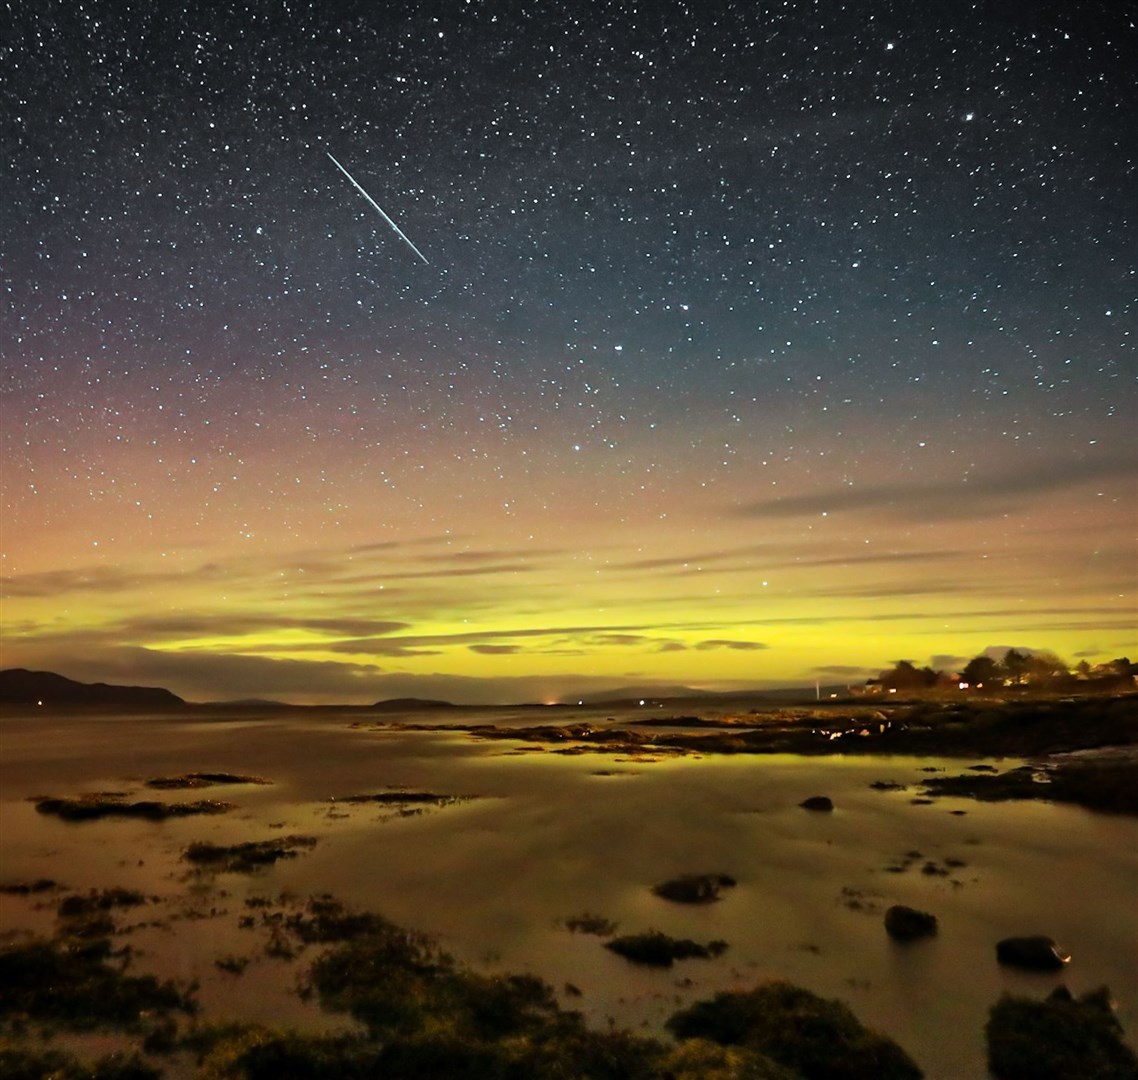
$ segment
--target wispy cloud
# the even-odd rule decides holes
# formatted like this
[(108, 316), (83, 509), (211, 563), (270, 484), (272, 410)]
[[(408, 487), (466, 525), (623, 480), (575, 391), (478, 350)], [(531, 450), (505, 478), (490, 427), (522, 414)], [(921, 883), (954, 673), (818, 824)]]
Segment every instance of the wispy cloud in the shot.
[(744, 651), (755, 651), (767, 649), (768, 645), (764, 643), (745, 640), (723, 639), (707, 639), (696, 643), (695, 648), (702, 651), (721, 649)]
[(740, 515), (768, 519), (884, 510), (898, 517), (935, 520), (983, 518), (1002, 513), (1032, 497), (1081, 486), (1092, 487), (1138, 476), (1138, 463), (1131, 455), (1082, 459), (1048, 459), (1032, 467), (985, 475), (967, 475), (956, 481), (935, 481), (834, 487), (825, 491), (753, 502), (733, 512)]

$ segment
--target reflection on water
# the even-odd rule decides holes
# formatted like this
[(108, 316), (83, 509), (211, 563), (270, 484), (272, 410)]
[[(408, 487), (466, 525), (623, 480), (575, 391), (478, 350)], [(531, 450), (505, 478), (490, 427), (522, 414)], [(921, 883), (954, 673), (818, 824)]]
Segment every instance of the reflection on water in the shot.
[[(571, 983), (583, 993), (565, 1002), (599, 1022), (656, 1028), (677, 1006), (719, 991), (778, 976), (848, 1002), (863, 1020), (897, 1038), (933, 1077), (983, 1076), (983, 1026), (989, 1006), (1006, 990), (1043, 997), (1059, 978), (1014, 973), (995, 965), (994, 943), (1012, 934), (1049, 933), (1074, 955), (1065, 981), (1078, 994), (1106, 982), (1114, 992), (1129, 1036), (1138, 1031), (1138, 959), (1138, 822), (1043, 803), (987, 804), (949, 798), (918, 806), (911, 802), (927, 767), (958, 771), (967, 763), (890, 758), (670, 757), (654, 762), (606, 754), (515, 753), (510, 742), (480, 743), (458, 732), (355, 728), (344, 715), (288, 713), (263, 719), (9, 718), (0, 721), (0, 846), (3, 880), (54, 878), (75, 889), (124, 885), (163, 898), (163, 917), (131, 937), (148, 964), (181, 978), (199, 978), (207, 1012), (310, 1026), (334, 1024), (297, 1000), (285, 962), (259, 957), (239, 976), (215, 968), (218, 957), (256, 955), (256, 941), (238, 925), (248, 897), (325, 892), (435, 935), (459, 958), (490, 970), (535, 972), (559, 988)], [(126, 790), (172, 801), (219, 792), (146, 792), (145, 779), (190, 771), (248, 773), (267, 777), (272, 786), (234, 785), (218, 794), (239, 808), (221, 817), (69, 824), (37, 813), (28, 797)], [(730, 942), (722, 959), (687, 961), (665, 971), (637, 968), (604, 949), (596, 937), (568, 933), (558, 921), (586, 912), (604, 915), (625, 934), (655, 928), (679, 937)], [(254, 874), (190, 879), (180, 853), (193, 841), (231, 844), (292, 834), (317, 836), (315, 848)], [(719, 902), (693, 908), (654, 897), (651, 885), (691, 872), (727, 872), (739, 881)], [(939, 937), (906, 948), (889, 941), (881, 925), (885, 908), (900, 902), (938, 914)], [(476, 723), (605, 723), (593, 710), (485, 711)], [(343, 804), (343, 797), (395, 789), (478, 797), (450, 805)], [(51, 912), (29, 898), (2, 895), (3, 929), (51, 930)], [(809, 813), (797, 805), (816, 793), (834, 798), (834, 813)], [(877, 779), (895, 782), (899, 790), (874, 791)], [(413, 721), (457, 722), (444, 712)]]

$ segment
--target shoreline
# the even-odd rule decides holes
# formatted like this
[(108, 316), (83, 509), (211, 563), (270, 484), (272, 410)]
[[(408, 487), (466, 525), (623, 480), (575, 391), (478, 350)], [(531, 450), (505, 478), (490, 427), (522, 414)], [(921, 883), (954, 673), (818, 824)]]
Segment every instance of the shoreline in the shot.
[[(343, 1033), (344, 1017), (296, 998), (291, 986), (334, 942), (291, 943), (274, 930), (326, 894), (352, 915), (378, 911), (395, 926), (422, 930), (488, 993), (518, 973), (553, 987), (559, 1014), (580, 1012), (594, 1034), (615, 1026), (678, 1052), (665, 1027), (678, 1010), (780, 980), (847, 1004), (861, 1022), (895, 1040), (936, 1080), (979, 1074), (985, 1017), (1004, 991), (1041, 1003), (1061, 983), (1080, 999), (1104, 981), (1116, 994), (1128, 1038), (1138, 1029), (1138, 985), (1120, 964), (1118, 910), (1138, 886), (1133, 819), (1038, 800), (989, 803), (956, 792), (928, 794), (928, 784), (956, 773), (982, 784), (1027, 762), (971, 771), (976, 756), (874, 753), (868, 736), (823, 754), (708, 752), (639, 742), (626, 753), (623, 736), (721, 739), (762, 727), (759, 717), (699, 717), (709, 727), (579, 709), (557, 715), (572, 730), (542, 743), (520, 709), (481, 713), (498, 737), (455, 728), (452, 711), (367, 723), (348, 715), (309, 722), (307, 714), (155, 723), (145, 717), (26, 718), (5, 726), (5, 885), (27, 884), (27, 894), (0, 894), (6, 929), (26, 928), (50, 942), (69, 924), (61, 909), (93, 905), (111, 944), (126, 972), (199, 985), (200, 1016), (176, 1021), (179, 1037), (224, 1020)], [(997, 965), (994, 944), (1005, 936), (1050, 933), (1074, 958), (1055, 974), (1017, 973)], [(674, 968), (642, 966), (606, 949), (602, 937), (569, 932), (568, 923), (608, 927), (655, 955), (675, 949)], [(938, 916), (938, 935), (906, 945), (891, 941), (882, 921), (897, 903)], [(140, 808), (138, 816), (65, 819), (26, 800), (33, 795), (73, 812), (72, 800), (95, 795)], [(706, 903), (672, 904), (657, 886), (696, 873), (736, 882)], [(347, 1045), (298, 1036), (286, 1045), (262, 1034), (252, 1041), (297, 1053), (339, 1054)], [(171, 1080), (200, 1075), (185, 1051), (145, 1056)], [(807, 710), (775, 718), (796, 737), (816, 739)], [(231, 803), (225, 812), (159, 816), (152, 807)], [(1076, 896), (1042, 887), (1058, 873), (1080, 881)], [(810, 811), (804, 802), (829, 795), (833, 810)], [(141, 905), (100, 907), (133, 894), (146, 898)], [(126, 1033), (124, 1044), (144, 1050), (145, 1035)], [(67, 888), (31, 888), (51, 878)], [(946, 1029), (961, 1037), (943, 1046)]]

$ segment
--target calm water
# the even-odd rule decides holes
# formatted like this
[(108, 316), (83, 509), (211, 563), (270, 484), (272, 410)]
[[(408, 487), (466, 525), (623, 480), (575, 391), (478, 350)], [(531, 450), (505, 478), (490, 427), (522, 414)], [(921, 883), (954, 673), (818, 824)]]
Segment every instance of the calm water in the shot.
[[(935, 1080), (984, 1076), (983, 1026), (989, 1006), (1005, 991), (1042, 996), (1061, 980), (1077, 993), (1108, 983), (1132, 1044), (1138, 1027), (1138, 821), (1043, 804), (986, 804), (954, 799), (912, 805), (924, 766), (960, 772), (969, 761), (771, 756), (632, 760), (608, 754), (565, 756), (443, 731), (414, 732), (355, 727), (341, 714), (284, 714), (267, 718), (3, 718), (0, 727), (0, 881), (52, 877), (73, 888), (133, 887), (162, 898), (163, 918), (131, 935), (143, 967), (200, 981), (206, 1013), (324, 1028), (336, 1022), (296, 999), (290, 965), (258, 954), (260, 940), (236, 925), (246, 897), (325, 892), (436, 936), (452, 954), (486, 971), (533, 971), (558, 988), (572, 983), (583, 995), (562, 1000), (593, 1020), (655, 1030), (675, 1008), (712, 993), (779, 976), (850, 1004), (861, 1019), (896, 1038)], [(36, 813), (28, 797), (112, 790), (177, 801), (215, 796), (239, 804), (229, 815), (152, 823), (124, 820), (69, 824)], [(585, 912), (603, 914), (629, 933), (652, 928), (701, 941), (724, 938), (731, 947), (718, 961), (685, 961), (666, 971), (637, 968), (604, 950), (598, 938), (565, 932), (558, 920)], [(285, 831), (319, 836), (315, 849), (256, 876), (221, 875), (207, 882), (189, 880), (179, 854), (191, 840), (269, 840)], [(1049, 933), (1074, 956), (1063, 978), (1009, 972), (995, 964), (994, 945), (1001, 936)], [(328, 801), (393, 786), (480, 798), (404, 818), (372, 806), (345, 807)], [(689, 872), (727, 872), (739, 880), (719, 903), (692, 908), (659, 900), (649, 887), (669, 877)], [(272, 785), (153, 793), (142, 787), (145, 779), (191, 770), (262, 774)], [(884, 908), (900, 901), (938, 914), (940, 936), (906, 948), (891, 943), (881, 926)], [(26, 898), (0, 896), (1, 928), (50, 931), (53, 911)], [(605, 713), (483, 713), (486, 723), (605, 722)], [(216, 970), (214, 960), (228, 953), (255, 957), (240, 978)], [(834, 814), (811, 814), (796, 804), (814, 793), (833, 797)], [(923, 862), (964, 861), (946, 877), (921, 874)], [(884, 869), (914, 849), (923, 856), (902, 874)], [(882, 793), (868, 787), (880, 778), (908, 785), (908, 790)], [(466, 719), (441, 712), (441, 724)]]

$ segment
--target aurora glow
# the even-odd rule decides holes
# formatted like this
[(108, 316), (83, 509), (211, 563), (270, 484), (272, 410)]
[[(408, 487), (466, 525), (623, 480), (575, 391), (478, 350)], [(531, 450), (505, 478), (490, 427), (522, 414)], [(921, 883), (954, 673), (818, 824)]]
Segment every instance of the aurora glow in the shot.
[[(537, 700), (604, 687), (673, 684), (715, 689), (860, 680), (901, 656), (947, 668), (991, 645), (1029, 646), (1092, 662), (1137, 652), (1135, 298), (1138, 294), (1137, 33), (1128, 5), (1044, 3), (995, 15), (987, 5), (460, 3), (20, 5), (5, 49), (3, 265), (3, 665), (48, 668), (76, 678), (160, 684), (192, 699), (246, 697), (359, 702), (409, 694), (463, 701)], [(428, 254), (423, 266), (327, 162), (334, 151)]]

